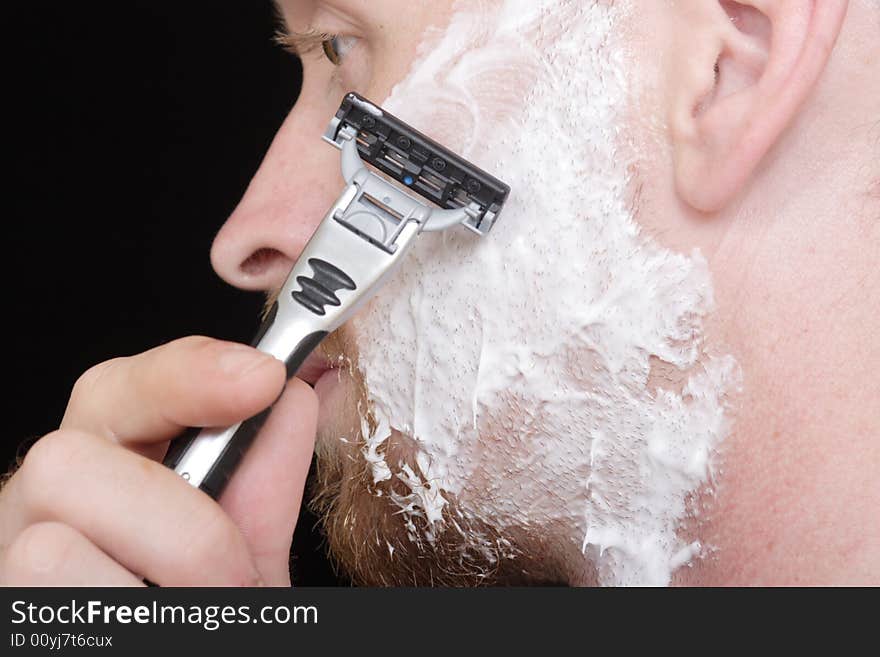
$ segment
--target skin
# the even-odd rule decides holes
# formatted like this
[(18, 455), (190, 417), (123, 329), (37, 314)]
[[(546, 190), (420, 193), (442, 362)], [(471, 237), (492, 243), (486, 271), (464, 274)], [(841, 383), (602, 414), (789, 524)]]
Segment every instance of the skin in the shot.
[[(875, 329), (880, 310), (880, 207), (877, 150), (880, 143), (880, 79), (876, 74), (880, 9), (868, 1), (747, 0), (740, 4), (682, 0), (675, 3), (641, 2), (622, 28), (638, 68), (637, 107), (625, 128), (637, 158), (633, 173), (641, 225), (665, 246), (684, 252), (700, 247), (712, 271), (718, 310), (708, 319), (709, 343), (735, 355), (743, 371), (744, 390), (734, 402), (736, 423), (720, 457), (717, 487), (694, 526), (684, 526), (714, 548), (709, 557), (677, 573), (678, 584), (880, 584), (880, 484), (875, 476), (880, 466), (880, 337)], [(315, 390), (294, 379), (218, 505), (158, 464), (166, 441), (187, 426), (226, 425), (253, 415), (276, 399), (284, 384), (283, 364), (245, 347), (203, 338), (185, 338), (145, 353), (97, 365), (77, 382), (59, 430), (39, 440), (0, 494), (0, 584), (139, 585), (144, 577), (161, 585), (288, 585), (288, 551), (317, 430), (325, 436), (352, 420), (358, 382), (352, 377), (323, 378)], [(275, 290), (342, 186), (336, 151), (314, 145), (344, 93), (352, 89), (379, 101), (405, 76), (425, 28), (446, 24), (453, 1), (343, 0), (321, 3), (284, 0), (282, 12), (293, 30), (312, 24), (320, 31), (359, 39), (339, 69), (317, 53), (305, 55), (303, 91), (240, 204), (215, 240), (211, 258), (220, 277), (245, 290)], [(552, 527), (539, 548), (544, 562), (561, 564), (550, 576), (570, 582), (588, 582), (583, 563), (555, 553)], [(355, 357), (344, 329), (324, 351)]]

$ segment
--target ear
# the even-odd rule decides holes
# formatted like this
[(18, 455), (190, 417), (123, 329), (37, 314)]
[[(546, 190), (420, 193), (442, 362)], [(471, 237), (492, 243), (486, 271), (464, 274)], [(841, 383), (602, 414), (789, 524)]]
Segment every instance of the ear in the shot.
[(846, 14), (848, 0), (685, 0), (674, 5), (676, 48), (671, 61), (670, 127), (674, 151), (674, 164), (677, 193), (683, 201), (701, 212), (717, 212), (743, 189), (764, 157), (794, 120), (826, 66)]

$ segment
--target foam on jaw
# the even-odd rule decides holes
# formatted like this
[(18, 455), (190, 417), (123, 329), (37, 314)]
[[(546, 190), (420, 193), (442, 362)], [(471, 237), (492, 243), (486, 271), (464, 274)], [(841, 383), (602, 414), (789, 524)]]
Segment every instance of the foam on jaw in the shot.
[[(619, 140), (628, 97), (622, 48), (614, 41), (618, 8), (575, 0), (460, 1), (447, 29), (429, 32), (408, 77), (397, 86), (383, 106), (511, 185), (511, 197), (490, 237), (480, 239), (464, 230), (422, 235), (400, 271), (355, 321), (360, 361), (378, 429), (365, 432), (364, 454), (377, 481), (398, 477), (412, 492), (394, 499), (406, 513), (423, 515), (432, 527), (444, 522), (443, 509), (452, 494), (459, 512), (501, 529), (547, 532), (582, 555), (584, 573), (595, 570), (603, 584), (667, 584), (674, 569), (700, 552), (699, 544), (682, 542), (677, 533), (689, 496), (708, 481), (712, 452), (728, 431), (723, 398), (735, 381), (736, 364), (731, 357), (711, 358), (702, 353), (702, 319), (714, 303), (708, 267), (699, 253), (675, 254), (642, 235), (627, 205), (627, 160)], [(419, 448), (416, 464), (386, 463), (383, 446), (392, 428), (414, 438)], [(687, 372), (683, 390), (648, 389), (652, 356)]]

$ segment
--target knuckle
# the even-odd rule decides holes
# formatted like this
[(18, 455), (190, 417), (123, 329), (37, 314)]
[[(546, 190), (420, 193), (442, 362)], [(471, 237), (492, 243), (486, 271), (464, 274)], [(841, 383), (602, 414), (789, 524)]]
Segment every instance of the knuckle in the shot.
[(102, 385), (110, 373), (116, 370), (127, 359), (123, 358), (116, 358), (98, 364), (85, 371), (75, 382), (70, 395), (70, 404), (74, 405), (89, 401), (94, 396), (100, 393)]
[(186, 545), (182, 548), (186, 557), (185, 562), (197, 563), (209, 568), (218, 574), (222, 574), (232, 581), (243, 583), (256, 582), (258, 576), (253, 566), (242, 535), (238, 529), (220, 508), (212, 503), (210, 511), (207, 507), (199, 521), (194, 523), (185, 541)]
[(4, 556), (4, 572), (15, 575), (17, 579), (33, 576), (44, 576), (63, 571), (68, 560), (71, 549), (79, 537), (75, 530), (66, 525), (56, 522), (43, 522), (29, 526), (19, 533), (7, 550)]
[(180, 338), (168, 344), (167, 346), (185, 351), (199, 351), (205, 349), (209, 349), (220, 341), (204, 336), (194, 335)]
[(89, 436), (81, 432), (69, 430), (58, 430), (43, 437), (32, 446), (25, 457), (17, 476), (22, 490), (29, 503), (39, 508), (49, 507), (55, 494), (67, 494), (64, 489), (65, 474), (77, 468), (76, 463), (80, 461), (83, 454), (91, 448), (92, 442)]
[(177, 374), (186, 373), (185, 381), (192, 373), (197, 372), (206, 374), (211, 371), (210, 365), (215, 362), (218, 356), (222, 351), (222, 341), (202, 336), (188, 336), (179, 339), (167, 345), (168, 349), (162, 352), (161, 357), (164, 369)]
[(203, 558), (215, 555), (222, 546), (228, 545), (237, 539), (236, 532), (229, 522), (219, 510), (205, 508), (199, 519), (192, 524), (187, 539), (186, 552), (196, 558)]

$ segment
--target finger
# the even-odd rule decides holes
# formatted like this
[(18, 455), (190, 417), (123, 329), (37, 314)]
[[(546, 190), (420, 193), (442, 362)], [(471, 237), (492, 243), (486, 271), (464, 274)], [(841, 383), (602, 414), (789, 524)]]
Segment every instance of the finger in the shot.
[(251, 347), (202, 337), (191, 337), (178, 340), (135, 356), (111, 360), (91, 368), (75, 384), (61, 427), (113, 438), (121, 444), (162, 442), (176, 436), (186, 427), (227, 426), (258, 413), (274, 401), (282, 390), (286, 376), (285, 366), (280, 361)]
[(291, 379), (284, 393), (274, 407), (269, 418), (232, 478), (220, 500), (221, 506), (226, 510), (243, 534), (265, 583), (272, 586), (290, 586), (289, 560), (292, 537), (298, 516), (315, 441), (318, 401), (314, 391), (306, 384), (298, 379)]
[(80, 432), (67, 430), (49, 434), (32, 447), (20, 469), (4, 489), (5, 509), (11, 509), (11, 515), (0, 518), (5, 536), (14, 536), (29, 525), (44, 521), (57, 521), (70, 525), (130, 571), (160, 585), (188, 586), (201, 585), (256, 585), (260, 578), (244, 538), (227, 514), (204, 493), (186, 483), (170, 469), (104, 439)]
[(0, 585), (29, 587), (38, 586), (77, 586), (140, 587), (144, 586), (142, 581), (110, 557), (72, 527), (56, 522), (45, 522), (29, 526), (19, 534), (0, 560)]

